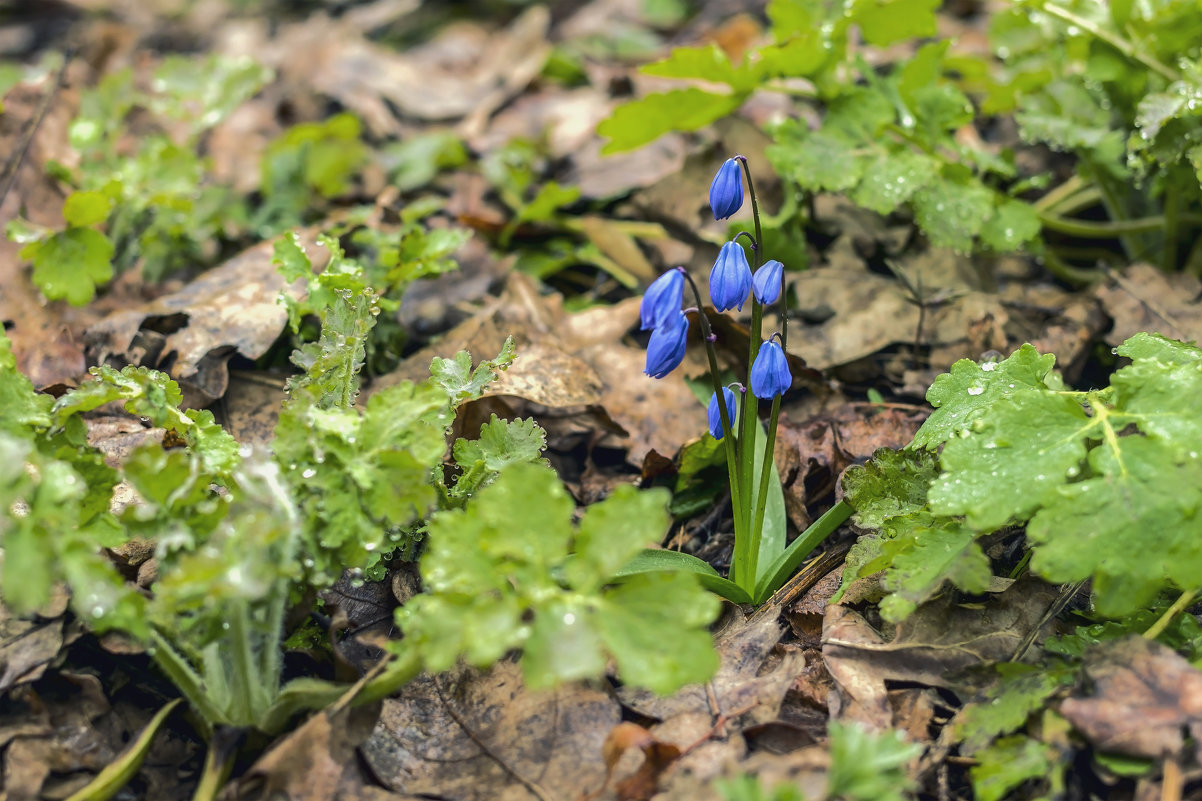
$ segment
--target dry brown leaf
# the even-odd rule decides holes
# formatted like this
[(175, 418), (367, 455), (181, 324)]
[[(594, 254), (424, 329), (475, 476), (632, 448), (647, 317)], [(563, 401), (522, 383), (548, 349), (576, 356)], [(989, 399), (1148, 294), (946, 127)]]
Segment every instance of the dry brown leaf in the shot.
[(1168, 646), (1133, 635), (1117, 642), (1104, 643), (1088, 651), (1084, 658), (1084, 667), (1093, 690), (1087, 697), (1072, 697), (1062, 702), (1059, 710), (1098, 750), (1149, 759), (1158, 759), (1179, 755), (1184, 747), (1186, 728), (1195, 740), (1202, 732), (1202, 673)]
[(1115, 322), (1106, 340), (1115, 347), (1138, 332), (1152, 332), (1183, 341), (1202, 342), (1202, 282), (1197, 277), (1184, 273), (1166, 273), (1148, 264), (1135, 264), (1122, 271), (1111, 275), (1111, 280), (1099, 286), (1095, 292), (1104, 309)]
[(827, 606), (823, 632), (823, 655), (828, 669), (837, 686), (831, 705), (833, 719), (852, 719), (879, 730), (895, 725), (884, 682), (890, 680), (937, 687), (953, 686), (956, 672), (988, 662), (1010, 660), (1015, 649), (1058, 595), (1058, 588), (1033, 579), (1017, 581), (1011, 588), (972, 608), (956, 605), (948, 594), (923, 605), (897, 627), (891, 640), (886, 638), (859, 613), (843, 605)]
[(622, 756), (631, 749), (639, 749), (643, 755), (643, 760), (635, 773), (619, 781), (614, 789), (620, 801), (648, 801), (658, 790), (659, 780), (664, 771), (681, 756), (681, 749), (675, 745), (660, 741), (644, 727), (632, 722), (621, 722), (611, 730), (603, 743), (602, 752), (606, 767), (607, 785)]
[[(280, 336), (288, 315), (276, 298), (285, 289), (299, 295), (301, 286), (288, 287), (272, 263), (274, 242), (263, 242), (206, 273), (178, 291), (136, 308), (117, 311), (87, 330), (88, 352), (95, 362), (115, 361), (160, 368), (181, 384), (186, 406), (206, 406), (224, 394), (229, 381), (227, 362), (236, 352), (251, 360), (263, 355)], [(314, 233), (301, 232), (301, 243), (319, 267), (328, 255), (314, 244)]]
[(459, 801), (535, 801), (536, 795), (529, 787), (536, 784), (546, 797), (569, 800), (601, 786), (606, 774), (602, 748), (606, 734), (620, 721), (617, 704), (605, 693), (583, 685), (569, 685), (548, 692), (531, 692), (522, 683), (519, 667), (504, 661), (486, 672), (462, 669), (435, 677), (423, 676), (408, 686), (398, 698), (385, 700), (378, 726), (361, 750), (373, 773), (392, 790), (409, 794), (453, 798)]
[(222, 796), (229, 801), (246, 798), (286, 798), (290, 801), (333, 801), (347, 776), (357, 776), (355, 748), (368, 737), (376, 720), (377, 709), (373, 706), (355, 708), (343, 707), (315, 714), (296, 730), (281, 739), (240, 778), (236, 785), (230, 786)]

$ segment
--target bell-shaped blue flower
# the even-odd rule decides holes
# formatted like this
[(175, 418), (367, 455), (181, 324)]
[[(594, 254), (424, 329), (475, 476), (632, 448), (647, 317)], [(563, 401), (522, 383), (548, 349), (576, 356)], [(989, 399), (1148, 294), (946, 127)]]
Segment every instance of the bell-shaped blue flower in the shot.
[(715, 220), (727, 219), (741, 208), (743, 201), (743, 187), (741, 166), (737, 159), (732, 158), (725, 161), (716, 174), (710, 187), (709, 200)]
[(648, 344), (645, 373), (654, 378), (663, 378), (680, 365), (685, 353), (688, 330), (688, 319), (682, 311), (678, 310), (675, 317), (668, 320), (653, 331)]
[(681, 309), (683, 297), (684, 276), (679, 270), (674, 269), (661, 275), (649, 286), (644, 295), (640, 306), (641, 330), (651, 330), (657, 328), (674, 317)]
[(783, 264), (776, 260), (769, 260), (756, 270), (752, 278), (752, 289), (754, 296), (759, 303), (766, 305), (773, 303), (779, 298), (782, 285)]
[[(708, 414), (709, 432), (716, 440), (721, 440), (724, 435), (718, 397), (714, 392), (708, 404)], [(736, 403), (736, 395), (730, 388), (724, 387), (722, 391), (730, 424), (733, 428), (736, 423), (737, 408)]]
[(711, 271), (709, 281), (709, 290), (712, 303), (718, 311), (724, 311), (734, 308), (741, 310), (750, 292), (752, 283), (752, 274), (744, 250), (738, 242), (733, 240), (724, 244)]
[(756, 397), (762, 399), (771, 399), (786, 392), (791, 386), (792, 379), (785, 354), (779, 344), (771, 339), (762, 343), (751, 369), (750, 378), (751, 390)]

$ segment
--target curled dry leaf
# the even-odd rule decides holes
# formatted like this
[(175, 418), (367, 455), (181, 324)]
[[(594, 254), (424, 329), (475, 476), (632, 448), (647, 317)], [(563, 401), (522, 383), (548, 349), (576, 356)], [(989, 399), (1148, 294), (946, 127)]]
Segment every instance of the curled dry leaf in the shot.
[(898, 626), (889, 640), (856, 611), (844, 605), (827, 606), (823, 630), (823, 656), (836, 688), (830, 705), (833, 719), (851, 719), (880, 730), (896, 725), (886, 689), (886, 680), (937, 687), (957, 687), (957, 672), (989, 662), (1010, 661), (1016, 648), (1059, 594), (1057, 588), (1032, 578), (1015, 582), (1009, 589), (973, 607), (959, 606), (949, 594), (929, 601)]
[[(300, 287), (288, 287), (273, 265), (273, 242), (265, 242), (247, 250), (175, 292), (138, 307), (115, 312), (88, 329), (86, 336), (90, 358), (97, 363), (139, 364), (163, 370), (179, 383), (185, 395), (185, 406), (205, 406), (224, 395), (229, 381), (227, 362), (236, 353), (253, 360), (264, 354), (281, 334), (288, 315), (277, 299), (281, 290), (300, 292)], [(314, 250), (312, 233), (300, 233), (305, 250)]]
[(642, 752), (644, 759), (635, 773), (619, 781), (614, 788), (619, 801), (648, 801), (658, 790), (659, 780), (664, 771), (681, 756), (680, 748), (670, 743), (661, 742), (644, 727), (632, 722), (622, 722), (613, 728), (607, 736), (602, 747), (602, 752), (606, 767), (606, 786), (622, 756), (628, 751), (636, 748)]
[(1184, 747), (1186, 729), (1196, 743), (1202, 733), (1202, 673), (1169, 647), (1137, 636), (1131, 636), (1122, 640), (1100, 644), (1086, 653), (1083, 666), (1093, 688), (1089, 695), (1071, 697), (1061, 704), (1060, 711), (1098, 750), (1149, 759), (1158, 759), (1179, 755)]

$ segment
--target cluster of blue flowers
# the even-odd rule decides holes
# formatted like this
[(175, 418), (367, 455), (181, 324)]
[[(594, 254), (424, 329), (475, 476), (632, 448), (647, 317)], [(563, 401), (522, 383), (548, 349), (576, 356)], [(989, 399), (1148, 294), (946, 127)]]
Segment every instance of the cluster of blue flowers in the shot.
[[(686, 311), (682, 309), (686, 274), (684, 268), (678, 267), (663, 274), (650, 285), (641, 303), (641, 328), (652, 332), (648, 346), (645, 373), (654, 378), (663, 378), (679, 366), (685, 355), (689, 325)], [(766, 261), (753, 274), (744, 249), (737, 237), (722, 246), (709, 277), (709, 293), (714, 308), (720, 312), (735, 309), (741, 311), (750, 294), (760, 306), (772, 304), (781, 297), (783, 265), (777, 260)], [(772, 337), (761, 343), (750, 372), (750, 389), (758, 399), (771, 399), (789, 390), (792, 380), (784, 350)], [(744, 191), (740, 158), (730, 158), (722, 164), (711, 185), (709, 199), (715, 220), (727, 219), (743, 206)], [(708, 405), (709, 431), (718, 440), (724, 436), (719, 398), (715, 391)], [(731, 424), (736, 418), (737, 398), (733, 390), (727, 386), (721, 390)]]

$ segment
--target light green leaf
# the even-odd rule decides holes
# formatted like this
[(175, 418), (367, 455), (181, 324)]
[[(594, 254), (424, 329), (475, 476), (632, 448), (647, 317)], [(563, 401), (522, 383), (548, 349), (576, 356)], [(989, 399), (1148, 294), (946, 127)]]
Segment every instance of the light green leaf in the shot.
[(935, 36), (936, 30), (936, 10), (939, 6), (939, 0), (846, 0), (847, 13), (860, 27), (866, 43), (879, 47), (884, 47), (906, 39)]
[(1026, 781), (1045, 778), (1059, 770), (1057, 766), (1058, 760), (1053, 750), (1037, 740), (1020, 735), (1000, 739), (993, 745), (976, 753), (977, 764), (970, 769), (974, 793), (978, 801), (1001, 801)]
[(91, 301), (98, 286), (107, 283), (113, 276), (112, 260), (115, 247), (103, 234), (90, 228), (76, 227), (57, 233), (43, 240), (27, 244), (20, 252), (20, 256), (33, 262), (32, 280), (49, 300), (65, 299), (73, 305), (82, 306)]
[(722, 95), (693, 88), (649, 95), (617, 107), (609, 117), (598, 125), (597, 132), (609, 140), (602, 149), (602, 154), (611, 154), (634, 149), (652, 142), (668, 132), (697, 130), (733, 112), (747, 97), (743, 94)]
[(1026, 344), (1002, 362), (985, 362), (981, 364), (965, 359), (957, 361), (948, 373), (938, 376), (925, 397), (936, 409), (916, 434), (910, 447), (933, 449), (955, 436), (958, 432), (967, 430), (1000, 400), (1026, 388), (1043, 388), (1055, 362), (1053, 354), (1040, 355), (1033, 346)]
[(981, 231), (985, 221), (993, 214), (994, 198), (992, 191), (973, 178), (955, 174), (949, 174), (945, 171), (943, 175), (920, 189), (914, 196), (913, 203), (916, 220), (933, 244), (938, 247), (948, 247), (963, 253), (971, 251), (974, 237)]
[(1097, 447), (1089, 454), (1093, 477), (1063, 487), (1031, 518), (1027, 534), (1034, 548), (1032, 570), (1051, 581), (1067, 583), (1093, 577), (1097, 610), (1105, 616), (1122, 616), (1150, 602), (1159, 590), (1171, 585), (1180, 590), (1196, 588), (1202, 569), (1202, 517), (1198, 513), (1202, 483), (1202, 460), (1196, 457), (1177, 463), (1177, 451), (1168, 443), (1138, 436), (1120, 437), (1117, 451), (1109, 447)]
[(994, 251), (1002, 253), (1016, 250), (1037, 237), (1042, 229), (1042, 223), (1034, 207), (1024, 201), (1013, 199), (1006, 199), (999, 204), (994, 213), (984, 224), (979, 233), (982, 243)]
[(105, 221), (112, 209), (113, 204), (111, 199), (105, 194), (95, 191), (81, 191), (70, 194), (64, 202), (62, 212), (65, 220), (70, 227), (84, 227), (98, 224)]
[(893, 622), (900, 622), (916, 609), (918, 605), (933, 597), (947, 581), (967, 593), (979, 594), (987, 591), (992, 575), (989, 561), (975, 540), (976, 533), (955, 519), (924, 519), (921, 515), (915, 519), (907, 518), (898, 525), (905, 532), (882, 543), (882, 556), (892, 561), (884, 576), (883, 587), (891, 593), (880, 605), (882, 617)]
[(940, 515), (965, 515), (969, 525), (981, 532), (991, 531), (1012, 520), (1021, 521), (1054, 497), (1060, 487), (1080, 475), (1086, 452), (1086, 437), (1099, 437), (1098, 419), (1088, 417), (1076, 399), (1030, 388), (998, 401), (981, 419), (971, 436), (948, 441), (941, 457), (943, 472), (930, 488), (930, 509)]

